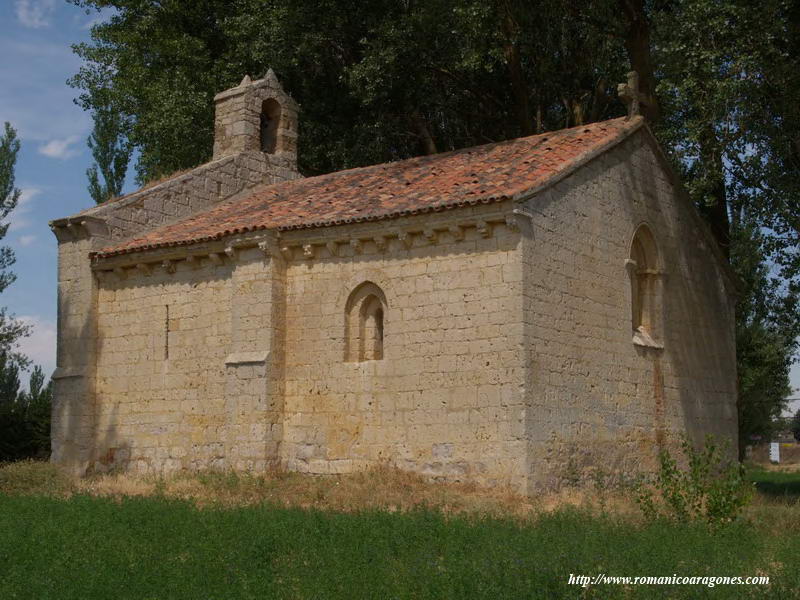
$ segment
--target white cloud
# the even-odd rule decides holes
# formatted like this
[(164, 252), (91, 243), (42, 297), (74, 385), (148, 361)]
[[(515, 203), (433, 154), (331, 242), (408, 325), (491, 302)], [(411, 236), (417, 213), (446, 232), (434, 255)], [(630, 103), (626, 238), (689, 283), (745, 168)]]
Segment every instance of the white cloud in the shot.
[(25, 187), (21, 189), (20, 197), (18, 203), (18, 207), (28, 206), (31, 201), (43, 191), (39, 188), (33, 187)]
[(30, 28), (41, 28), (50, 26), (52, 14), (55, 7), (55, 0), (16, 0), (15, 5), (15, 9), (16, 15), (21, 24)]
[(42, 193), (42, 189), (35, 187), (22, 187), (20, 196), (17, 207), (8, 218), (10, 222), (9, 231), (19, 231), (31, 225), (29, 214), (32, 208), (32, 203), (35, 198)]
[(22, 235), (19, 239), (20, 246), (27, 247), (33, 244), (36, 240), (38, 236), (32, 235)]
[(20, 340), (19, 347), (20, 352), (30, 358), (34, 365), (41, 366), (48, 378), (55, 369), (56, 359), (56, 342), (57, 336), (55, 323), (37, 316), (21, 316), (18, 320), (32, 326), (31, 335)]
[(80, 140), (80, 136), (74, 135), (64, 139), (53, 139), (38, 148), (38, 152), (43, 155), (52, 158), (64, 160), (77, 156), (80, 152), (78, 149), (71, 147)]

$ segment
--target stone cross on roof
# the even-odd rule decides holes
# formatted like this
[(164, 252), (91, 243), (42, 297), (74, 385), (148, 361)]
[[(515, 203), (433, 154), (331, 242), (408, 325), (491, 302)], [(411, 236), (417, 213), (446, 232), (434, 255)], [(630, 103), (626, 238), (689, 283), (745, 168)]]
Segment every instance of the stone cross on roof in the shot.
[(628, 79), (627, 83), (618, 84), (617, 90), (619, 98), (625, 103), (628, 109), (628, 116), (629, 118), (640, 114), (640, 105), (646, 104), (646, 96), (639, 91), (639, 74), (635, 71), (630, 71), (627, 75)]

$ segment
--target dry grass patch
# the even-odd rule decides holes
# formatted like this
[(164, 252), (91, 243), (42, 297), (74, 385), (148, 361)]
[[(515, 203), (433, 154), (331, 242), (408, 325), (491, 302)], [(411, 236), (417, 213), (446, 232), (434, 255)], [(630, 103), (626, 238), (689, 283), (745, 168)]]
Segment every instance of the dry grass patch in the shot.
[(578, 507), (597, 512), (612, 512), (636, 518), (638, 513), (635, 503), (622, 492), (593, 489), (567, 488), (559, 492), (530, 498), (503, 486), (489, 488), (469, 483), (447, 483), (432, 481), (418, 474), (383, 465), (361, 472), (342, 475), (313, 475), (276, 471), (260, 474), (209, 471), (197, 473), (182, 472), (163, 477), (143, 476), (125, 473), (95, 475), (83, 478), (68, 476), (55, 465), (29, 461), (0, 467), (0, 492), (11, 494), (38, 494), (66, 497), (76, 494), (115, 498), (157, 496), (191, 501), (200, 506), (245, 506), (265, 503), (279, 506), (350, 512), (372, 509), (403, 513), (418, 508), (432, 508), (447, 514), (472, 514), (523, 519), (537, 514), (552, 512), (564, 507)]
[(241, 506), (266, 503), (284, 506), (351, 512), (367, 509), (379, 509), (389, 511), (406, 511), (420, 507), (436, 508), (444, 512), (523, 516), (532, 512), (537, 506), (528, 498), (520, 495), (507, 488), (483, 488), (476, 485), (430, 482), (420, 475), (385, 466), (379, 466), (363, 472), (343, 475), (313, 475), (275, 471), (263, 474), (224, 472), (179, 473), (161, 478), (143, 477), (127, 474), (99, 475), (76, 481), (76, 491), (103, 496), (123, 496), (156, 495), (193, 501), (201, 506)]
[(75, 480), (58, 467), (49, 463), (30, 460), (25, 460), (11, 463), (0, 463), (0, 492), (12, 495), (18, 495), (35, 494), (51, 496), (61, 496), (70, 494)]

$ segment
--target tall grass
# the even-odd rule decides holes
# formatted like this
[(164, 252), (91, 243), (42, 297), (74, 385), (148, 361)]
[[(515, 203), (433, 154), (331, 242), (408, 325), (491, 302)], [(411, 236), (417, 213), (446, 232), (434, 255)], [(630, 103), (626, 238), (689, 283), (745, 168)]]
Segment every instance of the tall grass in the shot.
[[(647, 521), (628, 509), (635, 503), (613, 498), (593, 504), (576, 493), (558, 498), (528, 500), (509, 493), (427, 483), (416, 476), (386, 469), (350, 476), (318, 478), (278, 472), (264, 477), (213, 473), (156, 480), (113, 475), (74, 481), (49, 465), (22, 463), (0, 468), (0, 598), (75, 599), (400, 598), (800, 598), (800, 508), (796, 498), (761, 496), (743, 520), (712, 529), (702, 522)], [(598, 574), (637, 576), (771, 576), (769, 586), (573, 586), (567, 584), (570, 574)], [(528, 503), (520, 510), (514, 502)]]
[(201, 510), (190, 502), (153, 497), (116, 499), (76, 496), (67, 501), (43, 496), (0, 496), (0, 586), (4, 598), (74, 599), (103, 598), (548, 598), (579, 597), (610, 598), (694, 598), (713, 593), (722, 598), (753, 597), (754, 588), (699, 589), (692, 586), (622, 588), (610, 586), (583, 589), (567, 585), (569, 574), (666, 575), (753, 575), (759, 572), (771, 573), (775, 582), (757, 592), (794, 593), (798, 564), (776, 567), (766, 540), (749, 524), (737, 524), (711, 536), (705, 526), (659, 522), (636, 526), (609, 515), (595, 515), (573, 508), (542, 514), (529, 521), (456, 515), (421, 509), (399, 514), (373, 510), (343, 513), (259, 505), (222, 510)]

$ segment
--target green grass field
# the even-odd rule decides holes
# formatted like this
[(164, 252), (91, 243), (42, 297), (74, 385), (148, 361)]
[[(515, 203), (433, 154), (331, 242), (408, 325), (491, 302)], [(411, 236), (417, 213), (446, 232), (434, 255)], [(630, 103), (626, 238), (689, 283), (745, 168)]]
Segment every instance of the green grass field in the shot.
[[(47, 478), (23, 490), (0, 472), (0, 599), (86, 599), (383, 598), (800, 598), (800, 473), (757, 472), (752, 477), (763, 492), (742, 521), (712, 531), (703, 524), (650, 523), (605, 510), (572, 508), (536, 512), (524, 517), (481, 516), (477, 513), (449, 514), (436, 507), (393, 512), (374, 509), (351, 512), (296, 508), (259, 503), (243, 506), (197, 506), (192, 500), (178, 500), (161, 495), (100, 497), (82, 493), (62, 497)], [(771, 576), (769, 586), (569, 586), (569, 574), (596, 575)]]

